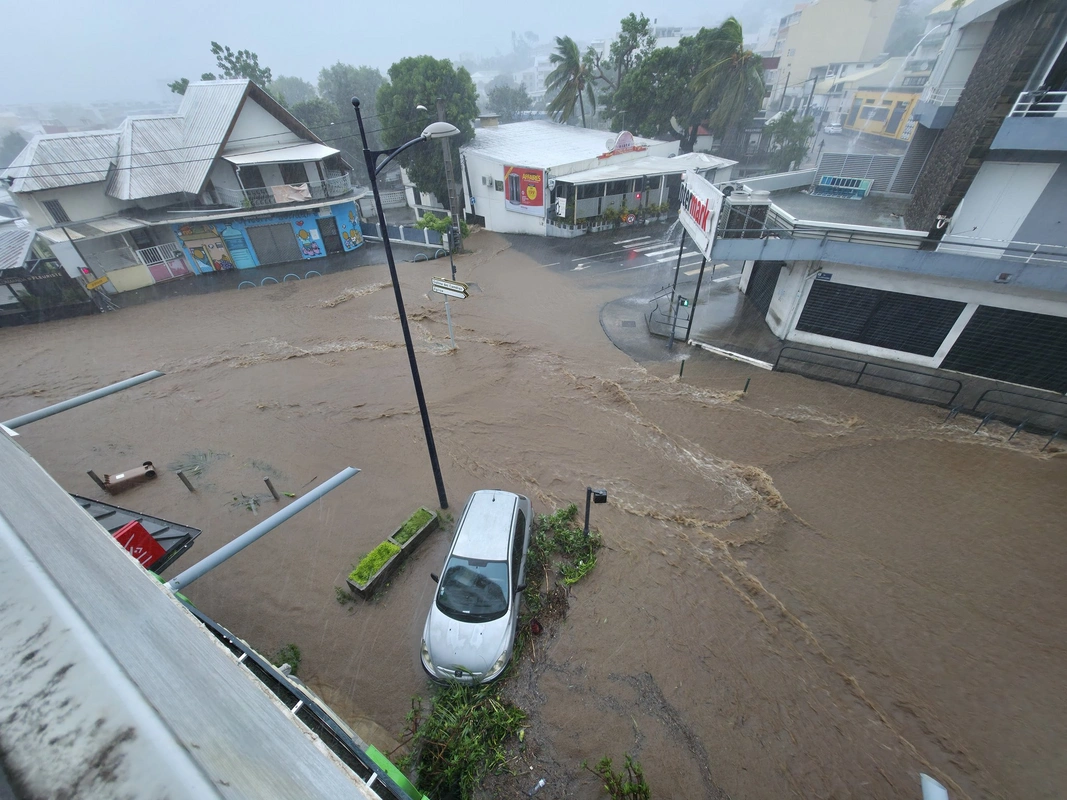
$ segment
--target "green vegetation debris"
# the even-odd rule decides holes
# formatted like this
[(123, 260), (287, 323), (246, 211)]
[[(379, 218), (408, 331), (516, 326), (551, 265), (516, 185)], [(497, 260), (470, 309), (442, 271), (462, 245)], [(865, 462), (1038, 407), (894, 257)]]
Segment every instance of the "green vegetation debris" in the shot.
[(469, 686), (453, 683), (439, 688), (431, 699), (429, 716), (422, 718), (422, 698), (414, 697), (408, 719), (411, 729), (412, 757), (401, 763), (404, 770), (414, 761), (417, 765), (417, 784), (422, 792), (431, 797), (453, 797), (470, 800), (486, 775), (502, 772), (506, 767), (508, 739), (518, 735), (526, 718), (523, 711), (499, 696), (499, 684)]
[(400, 547), (388, 541), (383, 541), (361, 560), (348, 578), (361, 586), (365, 585), (374, 574), (394, 555), (400, 551)]
[(604, 789), (613, 800), (650, 800), (651, 796), (650, 788), (644, 777), (640, 763), (634, 760), (630, 755), (626, 753), (625, 758), (624, 770), (616, 772), (612, 769), (612, 760), (606, 756), (594, 768), (590, 769), (585, 761), (582, 767), (598, 776), (603, 782)]
[(271, 661), (274, 665), (279, 667), (285, 664), (289, 664), (292, 675), (297, 676), (301, 660), (301, 652), (299, 647), (295, 644), (291, 643), (287, 643), (278, 650), (272, 658)]

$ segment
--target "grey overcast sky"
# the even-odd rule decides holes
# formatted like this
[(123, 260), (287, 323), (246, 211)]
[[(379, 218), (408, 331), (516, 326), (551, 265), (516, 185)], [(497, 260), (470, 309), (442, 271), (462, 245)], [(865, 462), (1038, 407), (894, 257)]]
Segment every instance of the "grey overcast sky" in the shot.
[(5, 0), (3, 61), (7, 72), (0, 90), (0, 105), (165, 98), (167, 82), (183, 76), (196, 80), (202, 72), (215, 70), (210, 41), (256, 52), (275, 75), (295, 75), (314, 83), (321, 68), (339, 61), (385, 69), (402, 57), (424, 54), (455, 59), (462, 51), (484, 56), (510, 51), (510, 31), (532, 31), (543, 39), (567, 34), (581, 41), (610, 36), (621, 18), (632, 11), (674, 25), (715, 25), (733, 13), (745, 23), (748, 36), (792, 4), (786, 0), (711, 0), (701, 3), (655, 0), (638, 7), (624, 0), (546, 0), (518, 4), (504, 0), (459, 0), (453, 3), (425, 0), (397, 2), (312, 4), (285, 0), (186, 1), (180, 4), (145, 0)]

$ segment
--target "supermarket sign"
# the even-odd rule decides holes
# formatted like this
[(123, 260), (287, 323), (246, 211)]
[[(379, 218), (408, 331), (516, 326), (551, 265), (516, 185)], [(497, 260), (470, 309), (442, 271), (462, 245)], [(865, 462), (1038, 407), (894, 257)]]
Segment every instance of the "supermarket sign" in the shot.
[(693, 240), (696, 247), (706, 258), (710, 258), (724, 195), (709, 181), (693, 172), (685, 172), (681, 178), (679, 219), (686, 231)]

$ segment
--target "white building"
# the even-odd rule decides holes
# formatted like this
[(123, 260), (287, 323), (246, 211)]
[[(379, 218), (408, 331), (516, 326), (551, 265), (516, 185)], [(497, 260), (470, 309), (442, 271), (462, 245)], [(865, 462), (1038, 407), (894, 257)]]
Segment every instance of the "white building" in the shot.
[(462, 177), (466, 198), (465, 210), (492, 231), (544, 235), (577, 235), (612, 210), (621, 212), (624, 207), (634, 218), (631, 224), (659, 213), (659, 207), (676, 199), (681, 173), (693, 169), (715, 183), (729, 180), (734, 161), (701, 154), (678, 155), (679, 143), (639, 138), (625, 131), (618, 134), (557, 124), (546, 121), (534, 121), (476, 129), (474, 140), (461, 148)]

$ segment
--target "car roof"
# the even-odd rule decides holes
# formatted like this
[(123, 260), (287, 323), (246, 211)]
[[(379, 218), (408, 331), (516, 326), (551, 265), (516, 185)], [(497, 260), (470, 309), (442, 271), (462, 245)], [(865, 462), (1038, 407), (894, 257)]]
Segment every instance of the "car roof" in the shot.
[(508, 557), (513, 515), (519, 496), (510, 492), (494, 490), (479, 490), (472, 495), (459, 529), (453, 550), (454, 554), (463, 557), (505, 561)]

